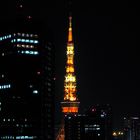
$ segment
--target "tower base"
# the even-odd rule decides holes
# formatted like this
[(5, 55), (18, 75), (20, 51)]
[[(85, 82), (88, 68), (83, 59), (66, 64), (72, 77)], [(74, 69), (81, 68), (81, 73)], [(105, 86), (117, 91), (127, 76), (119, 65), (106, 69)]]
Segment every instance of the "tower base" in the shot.
[(78, 113), (78, 110), (80, 102), (74, 101), (76, 102), (65, 101), (67, 102), (61, 102), (62, 108), (62, 112), (65, 114)]

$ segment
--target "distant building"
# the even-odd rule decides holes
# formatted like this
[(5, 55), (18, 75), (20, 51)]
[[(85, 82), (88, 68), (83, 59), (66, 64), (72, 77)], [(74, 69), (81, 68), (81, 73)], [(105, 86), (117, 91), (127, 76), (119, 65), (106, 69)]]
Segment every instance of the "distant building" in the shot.
[(112, 117), (111, 110), (110, 106), (95, 106), (86, 112), (82, 115), (66, 115), (65, 118), (65, 140), (101, 140), (111, 140), (112, 138)]
[(54, 140), (54, 77), (54, 47), (51, 41), (49, 32), (45, 31), (46, 26), (43, 27), (39, 22), (32, 21), (31, 17), (27, 17), (27, 19), (22, 18), (18, 19), (13, 23), (7, 21), (7, 28), (3, 29), (0, 35), (0, 140), (20, 139), (24, 139), (29, 140), (33, 139), (40, 140)]
[(140, 118), (138, 117), (130, 117), (126, 118), (125, 116), (124, 121), (124, 140), (140, 140)]

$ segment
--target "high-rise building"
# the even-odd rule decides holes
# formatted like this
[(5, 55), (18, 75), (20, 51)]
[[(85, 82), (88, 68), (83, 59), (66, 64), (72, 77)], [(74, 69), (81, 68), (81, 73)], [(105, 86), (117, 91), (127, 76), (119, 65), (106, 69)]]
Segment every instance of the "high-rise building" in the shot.
[(140, 140), (140, 118), (138, 117), (124, 117), (124, 127), (123, 125), (124, 131), (124, 140)]
[(84, 113), (86, 114), (79, 115), (81, 114), (75, 115), (71, 115), (73, 116), (67, 115), (65, 118), (65, 140), (101, 140), (112, 140), (112, 115), (110, 106), (106, 105), (108, 106), (97, 106), (93, 107), (86, 112)]
[(25, 16), (22, 18), (16, 18), (15, 22), (7, 22), (0, 34), (0, 140), (20, 139), (24, 139), (29, 140), (33, 139), (40, 140), (54, 140), (54, 79), (54, 49), (49, 32), (45, 31), (46, 26), (43, 26), (37, 19), (36, 21), (30, 16)]

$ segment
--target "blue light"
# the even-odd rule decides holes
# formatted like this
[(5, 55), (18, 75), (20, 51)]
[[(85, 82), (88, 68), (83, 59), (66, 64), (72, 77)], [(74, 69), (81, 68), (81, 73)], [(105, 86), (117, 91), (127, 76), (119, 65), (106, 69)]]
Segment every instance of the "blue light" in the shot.
[(11, 35), (8, 35), (0, 37), (0, 41), (5, 40), (12, 37)]
[(25, 42), (26, 40), (25, 39), (21, 39), (21, 42)]
[(21, 40), (22, 39), (17, 39), (17, 42), (20, 42)]
[[(18, 38), (17, 41), (18, 42), (33, 43), (36, 44), (40, 42), (37, 40), (24, 39), (22, 39)], [(16, 40), (17, 39), (12, 39), (11, 42), (15, 42)]]
[(30, 43), (34, 43), (34, 41), (32, 40), (30, 40)]
[(23, 54), (34, 55), (38, 55), (40, 53), (37, 51), (28, 51), (30, 50), (23, 51), (19, 51), (19, 50), (16, 52)]
[(29, 51), (25, 51), (25, 54), (31, 54), (31, 52)]
[(32, 139), (36, 138), (36, 136), (16, 136), (16, 139)]
[(31, 41), (28, 39), (24, 41), (27, 42), (27, 43)]

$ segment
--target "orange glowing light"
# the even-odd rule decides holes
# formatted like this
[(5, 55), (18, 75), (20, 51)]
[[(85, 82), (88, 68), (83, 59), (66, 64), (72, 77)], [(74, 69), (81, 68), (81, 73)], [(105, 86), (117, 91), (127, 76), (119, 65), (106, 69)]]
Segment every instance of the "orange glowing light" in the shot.
[(67, 64), (73, 64), (73, 60), (72, 59), (68, 59), (67, 62)]
[(67, 113), (77, 113), (78, 111), (78, 107), (62, 107), (62, 112)]
[(70, 15), (69, 20), (69, 27), (68, 38), (68, 42), (72, 42), (72, 17)]
[(68, 37), (68, 42), (71, 42), (72, 40), (72, 29), (70, 27)]

